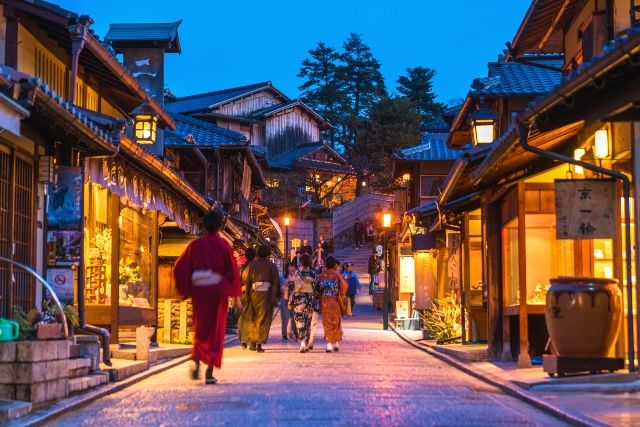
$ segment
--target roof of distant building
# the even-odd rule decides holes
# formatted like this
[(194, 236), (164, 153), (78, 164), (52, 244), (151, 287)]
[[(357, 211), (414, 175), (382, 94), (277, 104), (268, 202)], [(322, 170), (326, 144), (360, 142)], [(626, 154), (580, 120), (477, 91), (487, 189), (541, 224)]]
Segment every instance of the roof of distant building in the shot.
[(427, 134), (422, 136), (420, 144), (415, 146), (400, 150), (394, 154), (394, 157), (400, 160), (429, 161), (452, 160), (458, 159), (462, 154), (464, 150), (458, 150), (452, 149), (447, 146), (447, 141), (446, 134), (440, 135), (431, 135)]
[(110, 42), (117, 51), (121, 47), (127, 47), (135, 43), (152, 42), (163, 42), (168, 52), (180, 52), (180, 45), (178, 35), (178, 28), (182, 22), (181, 20), (171, 23), (135, 23), (111, 24), (107, 33), (104, 38), (106, 42)]
[[(341, 156), (327, 145), (321, 142), (300, 145), (295, 149), (276, 158), (268, 158), (268, 166), (273, 169), (283, 169), (290, 170), (296, 167), (321, 170), (337, 173), (355, 174), (355, 169)], [(331, 161), (314, 158), (304, 158), (307, 156), (321, 149), (329, 151), (338, 161)]]
[(428, 121), (422, 123), (421, 127), (422, 131), (431, 132), (449, 132), (450, 125), (442, 116), (438, 116), (438, 117), (432, 120)]
[(319, 121), (327, 126), (331, 126), (325, 119), (308, 106), (299, 98), (275, 105), (252, 112), (252, 117), (257, 118), (261, 118), (270, 116), (286, 109), (291, 108), (298, 107), (304, 110), (313, 116)]
[(488, 64), (489, 70), (488, 77), (478, 78), (473, 81), (469, 94), (471, 96), (502, 96), (525, 95), (534, 96), (548, 93), (560, 84), (562, 76), (561, 70), (562, 64), (562, 58), (541, 58), (537, 56), (529, 56), (526, 63), (520, 62), (506, 62), (500, 57), (498, 62), (492, 62)]
[(242, 134), (202, 120), (179, 114), (171, 114), (176, 123), (176, 131), (164, 131), (165, 138), (164, 145), (171, 147), (191, 146), (202, 147), (214, 147), (229, 146), (248, 145), (248, 141)]
[(324, 145), (322, 142), (312, 143), (301, 145), (295, 149), (283, 155), (276, 158), (268, 158), (269, 167), (279, 169), (291, 169), (295, 166), (296, 161), (305, 156), (312, 153), (320, 148)]
[(270, 81), (266, 81), (253, 84), (236, 87), (183, 97), (180, 97), (175, 100), (165, 104), (165, 109), (171, 113), (181, 113), (183, 114), (207, 110), (245, 96), (267, 89), (274, 91), (287, 103), (290, 99), (274, 87)]

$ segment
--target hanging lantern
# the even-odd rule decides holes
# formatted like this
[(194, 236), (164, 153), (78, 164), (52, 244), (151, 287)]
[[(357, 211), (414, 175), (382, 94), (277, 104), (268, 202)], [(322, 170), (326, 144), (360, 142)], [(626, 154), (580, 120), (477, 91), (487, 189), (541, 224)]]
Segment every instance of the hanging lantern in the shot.
[(134, 111), (134, 136), (137, 143), (144, 145), (153, 144), (156, 142), (157, 134), (157, 125), (158, 117), (153, 112), (149, 106), (145, 103)]
[(493, 111), (487, 108), (480, 107), (472, 114), (471, 119), (472, 133), (474, 146), (481, 144), (488, 144), (493, 142), (496, 138), (497, 122), (497, 116)]
[(600, 129), (595, 132), (594, 145), (594, 155), (596, 158), (601, 160), (607, 158), (609, 155), (609, 140), (608, 133), (607, 129)]

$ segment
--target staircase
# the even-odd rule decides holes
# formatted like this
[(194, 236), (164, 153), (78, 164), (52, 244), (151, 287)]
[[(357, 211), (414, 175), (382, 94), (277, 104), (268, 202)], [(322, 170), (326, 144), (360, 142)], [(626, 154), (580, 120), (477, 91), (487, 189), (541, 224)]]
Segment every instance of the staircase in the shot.
[(357, 275), (360, 282), (364, 290), (368, 289), (369, 282), (368, 265), (368, 261), (373, 249), (372, 247), (362, 246), (357, 249), (353, 246), (349, 246), (335, 252), (333, 255), (341, 264), (348, 262), (353, 263), (353, 270)]

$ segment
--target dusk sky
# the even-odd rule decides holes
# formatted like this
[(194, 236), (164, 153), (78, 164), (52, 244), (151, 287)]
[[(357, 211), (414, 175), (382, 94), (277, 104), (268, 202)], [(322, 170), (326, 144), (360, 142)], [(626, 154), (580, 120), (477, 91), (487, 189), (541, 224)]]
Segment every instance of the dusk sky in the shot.
[(495, 60), (505, 47), (504, 43), (512, 39), (529, 5), (530, 0), (463, 0), (453, 1), (431, 0), (326, 0), (319, 2), (283, 1), (222, 1), (110, 0), (106, 1), (52, 0), (58, 4), (77, 13), (90, 15), (95, 20), (94, 29), (101, 38), (106, 34), (109, 23), (148, 22), (171, 22), (184, 19), (179, 31), (183, 54), (169, 54), (167, 60), (166, 86), (180, 96), (269, 80), (290, 97), (297, 97), (301, 80), (296, 77), (301, 62), (318, 41), (324, 41), (331, 46), (338, 48), (350, 32), (362, 34), (376, 58), (380, 61), (388, 89), (395, 92), (396, 80), (406, 67), (421, 65), (437, 69), (435, 89), (439, 101), (446, 102), (455, 97), (464, 97), (473, 78), (487, 75), (486, 63)]

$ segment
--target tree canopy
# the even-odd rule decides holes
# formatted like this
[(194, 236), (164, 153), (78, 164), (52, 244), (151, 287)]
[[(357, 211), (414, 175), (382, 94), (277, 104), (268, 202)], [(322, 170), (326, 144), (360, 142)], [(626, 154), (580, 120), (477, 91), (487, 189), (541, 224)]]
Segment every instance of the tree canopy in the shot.
[(423, 120), (428, 121), (436, 118), (443, 108), (443, 104), (436, 101), (436, 96), (433, 90), (433, 83), (432, 81), (436, 74), (436, 70), (426, 67), (418, 66), (416, 67), (409, 67), (405, 69), (406, 74), (399, 77), (397, 81), (398, 85), (396, 89), (399, 93), (414, 103)]

